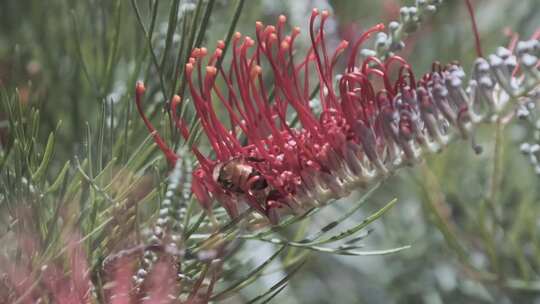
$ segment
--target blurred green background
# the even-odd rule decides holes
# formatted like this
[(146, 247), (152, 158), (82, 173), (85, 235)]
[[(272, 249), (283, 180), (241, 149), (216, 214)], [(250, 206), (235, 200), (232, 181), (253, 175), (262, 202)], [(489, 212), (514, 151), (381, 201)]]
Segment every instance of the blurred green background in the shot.
[[(484, 149), (482, 155), (475, 155), (468, 142), (458, 141), (441, 154), (432, 155), (418, 167), (403, 169), (379, 187), (359, 214), (347, 221), (358, 221), (393, 198), (398, 198), (398, 205), (371, 226), (372, 230), (364, 242), (369, 248), (388, 248), (411, 244), (411, 249), (387, 256), (356, 257), (316, 254), (272, 303), (540, 303), (540, 178), (519, 150), (520, 143), (533, 136), (526, 124), (516, 122), (507, 126), (500, 134), (500, 160), (494, 156), (496, 130), (493, 125), (481, 127), (479, 140)], [(94, 148), (86, 146), (87, 121), (92, 130), (100, 129), (106, 116), (106, 130), (127, 125), (132, 132), (125, 137), (118, 156), (126, 159), (146, 137), (146, 132), (133, 109), (133, 88), (136, 80), (144, 80), (148, 89), (148, 107), (155, 110), (154, 121), (165, 131), (164, 123), (159, 124), (164, 97), (171, 89), (167, 82), (163, 91), (146, 39), (129, 1), (90, 0), (3, 0), (0, 6), (0, 86), (9, 90), (17, 88), (20, 102), (37, 106), (41, 110), (40, 138), (43, 143), (48, 133), (56, 129), (60, 120), (51, 172), (60, 171), (63, 162)], [(281, 13), (287, 15), (289, 24), (306, 28), (312, 7), (329, 9), (333, 15), (327, 31), (332, 40), (351, 39), (370, 26), (398, 18), (400, 5), (411, 4), (407, 1), (325, 0), (304, 1), (250, 0), (245, 2), (236, 30), (253, 36), (255, 20), (272, 24)], [(428, 71), (433, 61), (450, 62), (458, 59), (467, 71), (475, 58), (473, 35), (464, 1), (445, 1), (438, 13), (428, 18), (418, 32), (406, 38), (407, 47), (399, 54), (409, 60), (418, 74)], [(484, 52), (489, 53), (509, 42), (508, 30), (527, 38), (540, 26), (540, 2), (536, 0), (488, 0), (474, 2)], [(165, 1), (160, 5), (153, 29), (152, 45), (159, 58), (164, 58), (162, 67), (166, 79), (174, 78), (176, 50), (180, 48), (181, 29), (173, 35), (170, 48), (165, 50), (170, 7)], [(217, 0), (202, 44), (213, 48), (217, 40), (225, 37), (237, 1)], [(228, 303), (237, 303), (270, 287), (278, 271), (259, 278), (258, 283)], [(103, 136), (107, 149), (97, 151), (105, 161), (116, 154), (112, 148), (124, 133), (110, 131)], [(235, 258), (257, 264), (253, 251), (267, 256), (274, 248), (270, 245), (255, 245)], [(356, 193), (322, 212), (330, 220), (360, 196)], [(137, 1), (144, 22), (150, 20), (152, 1)], [(0, 139), (3, 147), (11, 144), (6, 125), (0, 126)], [(493, 182), (493, 170), (498, 160), (501, 174)], [(182, 0), (181, 10), (189, 11), (194, 4)], [(304, 29), (301, 40), (305, 48), (308, 40)], [(0, 119), (5, 120), (6, 113), (0, 113)]]

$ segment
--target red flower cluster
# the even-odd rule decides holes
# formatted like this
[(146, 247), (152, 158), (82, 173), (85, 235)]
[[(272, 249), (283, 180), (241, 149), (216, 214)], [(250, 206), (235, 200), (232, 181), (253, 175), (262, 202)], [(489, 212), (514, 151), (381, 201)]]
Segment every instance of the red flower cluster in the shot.
[[(397, 56), (392, 56), (383, 62), (375, 57), (368, 57), (359, 63), (357, 59), (361, 45), (373, 34), (383, 30), (384, 26), (380, 24), (369, 29), (353, 43), (342, 41), (332, 53), (328, 51), (325, 39), (324, 26), (330, 14), (314, 9), (310, 19), (309, 32), (311, 47), (305, 56), (295, 60), (295, 42), (300, 32), (300, 28), (294, 28), (289, 36), (284, 34), (286, 16), (280, 16), (276, 26), (265, 26), (257, 21), (255, 39), (236, 33), (232, 41), (232, 59), (228, 72), (216, 64), (223, 54), (224, 43), (220, 41), (212, 55), (204, 48), (195, 48), (186, 66), (187, 80), (198, 118), (215, 154), (215, 159), (211, 159), (193, 148), (201, 166), (194, 172), (193, 191), (204, 207), (209, 208), (213, 199), (219, 201), (232, 217), (236, 216), (243, 202), (267, 217), (274, 223), (278, 222), (280, 214), (294, 212), (316, 205), (323, 204), (332, 198), (344, 197), (351, 191), (386, 176), (398, 166), (412, 163), (418, 158), (422, 147), (432, 151), (447, 143), (446, 135), (449, 125), (466, 126), (468, 105), (453, 99), (446, 90), (448, 79), (459, 78), (459, 68), (439, 69), (425, 76), (417, 84), (409, 63)], [(174, 163), (177, 156), (169, 149), (144, 116), (139, 104), (144, 86), (137, 84), (137, 102), (139, 111), (170, 163)], [(181, 97), (175, 96), (172, 102), (172, 116), (182, 135), (187, 139), (189, 132), (184, 122), (175, 113)], [(339, 76), (333, 73), (341, 53), (346, 53), (346, 68)], [(320, 111), (311, 103), (310, 94), (318, 85), (320, 87), (318, 98)], [(271, 69), (273, 92), (265, 80), (269, 75), (262, 75), (265, 69)], [(291, 112), (297, 116), (301, 127), (295, 127), (290, 121)], [(220, 120), (220, 110), (224, 110), (228, 121)]]

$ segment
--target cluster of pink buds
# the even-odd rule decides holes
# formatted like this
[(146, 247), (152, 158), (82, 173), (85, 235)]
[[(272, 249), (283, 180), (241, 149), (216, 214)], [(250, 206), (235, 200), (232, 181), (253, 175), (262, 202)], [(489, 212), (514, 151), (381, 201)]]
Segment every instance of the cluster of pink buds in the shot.
[[(212, 202), (216, 199), (233, 218), (247, 205), (277, 223), (282, 214), (297, 213), (330, 200), (347, 196), (353, 190), (366, 187), (387, 176), (401, 166), (415, 164), (424, 152), (439, 152), (449, 141), (452, 134), (459, 134), (465, 138), (471, 134), (472, 126), (482, 118), (476, 113), (483, 103), (489, 103), (488, 98), (471, 97), (462, 86), (464, 71), (457, 65), (441, 66), (435, 63), (432, 71), (417, 80), (409, 64), (401, 57), (391, 56), (383, 61), (371, 55), (359, 62), (359, 52), (362, 45), (372, 34), (383, 31), (385, 26), (379, 24), (369, 29), (353, 42), (342, 41), (332, 53), (327, 49), (324, 26), (329, 14), (315, 9), (311, 15), (309, 27), (311, 46), (306, 55), (296, 60), (295, 42), (301, 30), (295, 27), (288, 36), (284, 32), (286, 17), (280, 16), (276, 26), (266, 26), (257, 21), (255, 39), (236, 33), (232, 41), (232, 58), (228, 72), (217, 64), (221, 59), (225, 45), (220, 41), (212, 54), (205, 48), (194, 48), (185, 69), (190, 93), (198, 118), (215, 154), (212, 158), (204, 156), (196, 147), (192, 148), (200, 163), (193, 176), (193, 192), (204, 207), (210, 209)], [(172, 117), (181, 134), (188, 139), (189, 132), (184, 121), (175, 115), (181, 97), (175, 96), (171, 102)], [(177, 157), (165, 144), (147, 120), (143, 118), (172, 165)], [(341, 53), (345, 56), (345, 68), (338, 74), (334, 73)], [(320, 87), (317, 108), (309, 96), (316, 87)], [(140, 102), (144, 86), (137, 84), (137, 104), (142, 116)], [(297, 115), (300, 127), (291, 124), (291, 112)], [(270, 76), (272, 80), (273, 92), (265, 79)], [(271, 70), (271, 75), (264, 74), (266, 69)]]

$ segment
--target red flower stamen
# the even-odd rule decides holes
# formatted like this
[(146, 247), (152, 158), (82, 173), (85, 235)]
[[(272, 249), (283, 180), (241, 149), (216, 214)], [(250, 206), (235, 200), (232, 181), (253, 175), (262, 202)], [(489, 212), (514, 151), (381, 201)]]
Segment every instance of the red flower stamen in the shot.
[(169, 165), (173, 166), (178, 158), (176, 154), (172, 151), (161, 137), (157, 131), (149, 120), (146, 116), (142, 107), (142, 98), (145, 92), (145, 88), (143, 82), (137, 82), (135, 91), (136, 105), (137, 109), (146, 126), (159, 148), (165, 155)]
[[(385, 30), (381, 23), (369, 29), (353, 42), (342, 41), (332, 53), (327, 49), (324, 28), (330, 14), (313, 10), (309, 22), (310, 48), (302, 58), (295, 60), (294, 44), (300, 32), (299, 28), (294, 28), (289, 36), (284, 33), (286, 16), (279, 16), (276, 26), (265, 26), (260, 21), (256, 23), (255, 40), (236, 32), (232, 40), (232, 56), (229, 71), (215, 65), (223, 54), (224, 44), (221, 40), (210, 57), (205, 61), (208, 51), (204, 48), (195, 48), (185, 68), (189, 91), (194, 103), (196, 114), (215, 154), (215, 160), (204, 156), (194, 147), (201, 166), (194, 172), (193, 191), (205, 209), (210, 209), (212, 200), (217, 200), (233, 218), (237, 215), (243, 203), (267, 217), (274, 223), (279, 220), (280, 214), (294, 212), (344, 196), (352, 190), (384, 177), (401, 164), (410, 164), (417, 160), (421, 149), (436, 150), (447, 142), (448, 124), (465, 131), (470, 118), (468, 105), (457, 98), (457, 93), (447, 89), (448, 79), (454, 80), (451, 71), (434, 64), (432, 72), (420, 78), (418, 84), (410, 66), (405, 59), (394, 55), (383, 61), (375, 57), (367, 57), (357, 65), (359, 51), (363, 43), (374, 33)], [(190, 137), (186, 125), (175, 113), (181, 98), (175, 96), (171, 102), (175, 125), (184, 138)], [(347, 51), (349, 55), (344, 69), (335, 86), (334, 75), (339, 55)], [(315, 86), (310, 81), (318, 79), (320, 114), (308, 96)], [(262, 77), (265, 67), (271, 70), (274, 89), (271, 98), (269, 86)], [(157, 135), (153, 137), (169, 159), (173, 154)], [(287, 117), (292, 112), (297, 115), (300, 126), (293, 126)], [(155, 131), (143, 116), (150, 131)], [(227, 117), (226, 122), (221, 121), (224, 113)]]

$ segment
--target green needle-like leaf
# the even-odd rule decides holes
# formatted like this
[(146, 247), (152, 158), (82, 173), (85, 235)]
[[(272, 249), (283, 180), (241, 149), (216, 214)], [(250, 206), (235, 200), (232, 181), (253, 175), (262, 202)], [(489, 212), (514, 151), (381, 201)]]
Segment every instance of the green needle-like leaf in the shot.
[(46, 172), (46, 171), (51, 160), (54, 149), (54, 145), (55, 139), (54, 132), (51, 132), (49, 135), (42, 160), (38, 168), (35, 172), (32, 173), (32, 180), (35, 181), (40, 181)]

